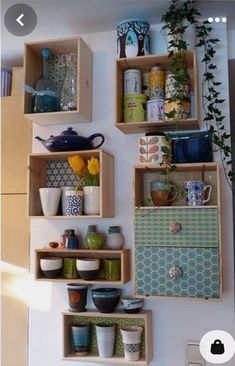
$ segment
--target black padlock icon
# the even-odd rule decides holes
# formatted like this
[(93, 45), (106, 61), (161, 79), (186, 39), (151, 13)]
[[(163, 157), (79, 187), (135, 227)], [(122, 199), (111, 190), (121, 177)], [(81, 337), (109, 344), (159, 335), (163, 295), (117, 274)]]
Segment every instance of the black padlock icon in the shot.
[(212, 345), (211, 343), (211, 353), (216, 355), (217, 353), (217, 355), (222, 354), (225, 352), (224, 345), (219, 339), (216, 339)]

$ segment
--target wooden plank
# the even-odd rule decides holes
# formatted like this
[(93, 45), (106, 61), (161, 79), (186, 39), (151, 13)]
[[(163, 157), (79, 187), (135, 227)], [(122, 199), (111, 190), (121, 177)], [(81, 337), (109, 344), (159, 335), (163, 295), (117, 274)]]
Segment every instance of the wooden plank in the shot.
[[(28, 305), (12, 294), (12, 288), (16, 287), (18, 283), (27, 282), (27, 276), (26, 274), (2, 272), (1, 275), (2, 284), (1, 305), (1, 335), (2, 333), (1, 342), (1, 365), (8, 366), (26, 366), (28, 363)], [(14, 242), (16, 246), (16, 241), (14, 241)], [(12, 349), (13, 344), (14, 348)]]
[(101, 195), (100, 200), (101, 204), (100, 211), (102, 217), (113, 217), (114, 215), (114, 157), (102, 151), (100, 155), (100, 164), (101, 168), (100, 177), (100, 191)]
[(82, 116), (88, 121), (91, 121), (92, 117), (92, 59), (93, 57), (92, 52), (83, 40), (79, 36), (78, 41), (78, 76), (77, 81), (78, 85), (77, 88), (78, 92), (77, 105), (77, 109)]
[(30, 230), (29, 225), (29, 220), (27, 219), (26, 210), (27, 205), (26, 194), (18, 194), (14, 195), (13, 194), (9, 195), (1, 195), (2, 204), (1, 202), (2, 212), (1, 220), (2, 230), (2, 240), (1, 255), (3, 261), (16, 266), (27, 269), (29, 266), (29, 234)]
[(139, 133), (152, 132), (157, 131), (155, 132), (164, 131), (166, 132), (171, 131), (196, 130), (200, 129), (199, 123), (196, 118), (191, 118), (186, 120), (170, 121), (155, 121), (147, 122), (149, 121), (137, 122), (132, 122), (124, 123), (120, 121), (114, 125), (116, 126), (116, 127), (126, 134)]
[(5, 97), (1, 98), (2, 108), (2, 113), (1, 117), (2, 119), (1, 130), (2, 138), (1, 155), (2, 173), (1, 177), (2, 193), (27, 193), (27, 178), (26, 174), (27, 168), (27, 155), (31, 152), (32, 144), (32, 125), (23, 117), (22, 110), (23, 97), (20, 95), (15, 96)]

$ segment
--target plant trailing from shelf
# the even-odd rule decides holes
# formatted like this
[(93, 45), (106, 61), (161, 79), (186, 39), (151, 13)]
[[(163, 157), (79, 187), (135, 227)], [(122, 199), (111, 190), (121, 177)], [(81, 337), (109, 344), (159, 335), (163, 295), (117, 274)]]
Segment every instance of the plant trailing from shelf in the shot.
[[(203, 120), (206, 124), (207, 128), (213, 135), (213, 142), (220, 152), (221, 160), (227, 181), (231, 188), (235, 173), (231, 169), (231, 147), (229, 143), (230, 138), (230, 134), (226, 129), (224, 124), (225, 120), (225, 116), (222, 111), (222, 106), (225, 100), (221, 98), (221, 93), (220, 89), (221, 83), (217, 79), (215, 74), (217, 67), (214, 61), (216, 54), (215, 46), (221, 41), (217, 38), (213, 38), (211, 24), (207, 21), (199, 21), (198, 18), (201, 15), (197, 9), (195, 0), (190, 0), (183, 1), (177, 0), (172, 0), (171, 5), (162, 18), (164, 25), (162, 29), (167, 33), (168, 38), (170, 38), (168, 46), (169, 54), (171, 61), (170, 71), (173, 75), (175, 82), (174, 88), (176, 92), (172, 97), (172, 101), (177, 99), (180, 106), (178, 112), (174, 109), (168, 114), (167, 118), (173, 118), (177, 121), (183, 108), (184, 96), (183, 84), (188, 80), (188, 75), (185, 54), (187, 47), (187, 42), (184, 38), (186, 30), (190, 25), (195, 26), (197, 41), (196, 47), (203, 48), (203, 56), (201, 61), (204, 66), (202, 82), (202, 103), (204, 114)], [(170, 157), (170, 151), (165, 151), (166, 156)]]

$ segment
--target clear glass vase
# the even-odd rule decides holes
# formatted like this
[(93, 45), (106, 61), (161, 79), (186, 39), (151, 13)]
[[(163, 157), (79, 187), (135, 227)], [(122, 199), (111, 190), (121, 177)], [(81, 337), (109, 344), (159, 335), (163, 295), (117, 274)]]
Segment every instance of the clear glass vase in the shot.
[(72, 111), (77, 109), (77, 55), (72, 53), (70, 53), (66, 55), (66, 73), (62, 88), (60, 101), (61, 110), (66, 111)]
[(35, 91), (36, 89), (36, 93), (34, 99), (34, 107), (33, 109), (34, 113), (53, 112), (58, 111), (60, 110), (59, 97), (54, 84), (48, 77), (48, 58), (51, 52), (50, 49), (46, 48), (42, 50), (41, 54), (43, 58), (43, 78), (37, 81)]

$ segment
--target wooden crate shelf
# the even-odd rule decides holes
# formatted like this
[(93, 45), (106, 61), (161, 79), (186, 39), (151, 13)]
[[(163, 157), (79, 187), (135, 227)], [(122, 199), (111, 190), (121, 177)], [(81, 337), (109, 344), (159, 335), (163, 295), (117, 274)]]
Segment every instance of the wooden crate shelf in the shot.
[[(207, 205), (203, 206), (196, 206), (202, 208), (217, 207), (219, 204), (220, 195), (219, 180), (219, 167), (218, 163), (212, 162), (210, 163), (179, 164), (175, 164), (176, 169), (170, 176), (170, 181), (183, 189), (183, 182), (189, 180), (203, 180), (203, 176), (206, 183), (212, 185), (212, 189), (211, 198)], [(134, 207), (143, 208), (152, 206), (151, 202), (147, 203), (148, 198), (150, 198), (150, 181), (152, 180), (161, 181), (160, 173), (164, 171), (164, 167), (159, 164), (142, 164), (134, 166)], [(176, 208), (183, 207), (188, 208), (185, 204), (185, 198), (178, 198), (172, 202), (170, 206), (162, 206), (165, 208)], [(156, 210), (159, 207), (155, 207)]]
[[(113, 217), (114, 213), (114, 171), (113, 173), (114, 165), (114, 159), (112, 155), (102, 150), (88, 150), (84, 151), (75, 151), (71, 152), (31, 154), (28, 158), (28, 213), (31, 218), (50, 219), (69, 219), (78, 220), (86, 218), (89, 219), (93, 219), (105, 217)], [(63, 216), (62, 214), (54, 216), (43, 216), (39, 193), (39, 188), (48, 186), (55, 187), (59, 186), (57, 181), (56, 185), (53, 185), (48, 169), (49, 164), (59, 162), (64, 163), (68, 168), (67, 163), (68, 156), (78, 155), (77, 154), (86, 160), (91, 158), (92, 156), (98, 159), (100, 163), (100, 215)], [(61, 180), (62, 179), (65, 173), (61, 173)], [(68, 174), (73, 175), (71, 170)], [(60, 173), (57, 173), (59, 177)]]
[(192, 109), (192, 117), (184, 120), (156, 121), (129, 122), (125, 123), (123, 121), (123, 95), (124, 71), (128, 69), (138, 69), (144, 72), (148, 71), (157, 64), (161, 65), (166, 70), (168, 70), (170, 65), (170, 58), (168, 57), (168, 53), (164, 54), (144, 56), (117, 59), (116, 62), (116, 122), (115, 126), (121, 130), (125, 134), (150, 132), (159, 131), (191, 130), (200, 129), (199, 118), (199, 107), (198, 76), (196, 54), (195, 49), (190, 51), (186, 51), (186, 58), (187, 66), (190, 78), (190, 82), (191, 90), (194, 94), (195, 98), (195, 106), (193, 111)]
[[(181, 298), (218, 301), (222, 300), (222, 251), (221, 228), (220, 164), (214, 162), (208, 163), (176, 164), (176, 169), (170, 176), (171, 183), (183, 188), (183, 182), (189, 180), (203, 180), (213, 187), (209, 203), (202, 206), (186, 206), (185, 198), (177, 199), (169, 206), (153, 206), (153, 203), (148, 201), (150, 197), (150, 181), (161, 181), (160, 173), (165, 169), (159, 164), (136, 165), (133, 170), (134, 184), (134, 198), (133, 202), (134, 216), (134, 230), (132, 254), (133, 282), (133, 296), (144, 298), (172, 299)], [(177, 280), (170, 276), (170, 271), (176, 267), (180, 267), (181, 273)], [(171, 233), (170, 224), (178, 222), (181, 226), (179, 231)]]
[(71, 37), (65, 38), (25, 43), (24, 58), (25, 79), (24, 83), (33, 87), (34, 88), (37, 82), (42, 76), (42, 58), (40, 54), (41, 50), (46, 47), (52, 50), (52, 54), (58, 54), (77, 53), (77, 88), (78, 92), (77, 97), (77, 109), (74, 111), (64, 111), (41, 113), (32, 113), (32, 95), (28, 93), (24, 93), (24, 117), (37, 124), (40, 125), (61, 124), (83, 122), (87, 122), (91, 121), (92, 113), (92, 52), (81, 37)]
[[(71, 283), (86, 284), (95, 284), (116, 285), (120, 285), (124, 284), (128, 282), (130, 278), (130, 249), (112, 250), (108, 249), (100, 250), (80, 249), (76, 250), (62, 249), (53, 249), (47, 248), (45, 249), (35, 249), (35, 279), (38, 280), (43, 281)], [(120, 259), (121, 263), (121, 277), (119, 281), (109, 281), (102, 279), (97, 279), (88, 281), (81, 279), (70, 279), (62, 277), (57, 278), (53, 279), (49, 279), (44, 276), (40, 268), (40, 259), (47, 257), (60, 257), (64, 258), (68, 257), (81, 258), (116, 259)]]
[(90, 311), (83, 313), (73, 313), (68, 311), (62, 312), (63, 330), (63, 360), (72, 360), (82, 362), (88, 362), (118, 364), (116, 365), (122, 364), (129, 365), (133, 364), (133, 362), (125, 360), (123, 350), (117, 352), (117, 347), (115, 347), (115, 351), (113, 357), (109, 358), (100, 358), (97, 349), (93, 349), (96, 342), (92, 342), (91, 347), (91, 353), (83, 357), (76, 356), (73, 350), (70, 333), (71, 324), (81, 321), (89, 321), (92, 325), (92, 341), (95, 336), (95, 329), (94, 325), (103, 321), (106, 323), (115, 323), (117, 328), (116, 341), (120, 346), (121, 340), (120, 327), (124, 325), (138, 325), (143, 326), (144, 330), (142, 335), (141, 356), (140, 360), (134, 362), (135, 365), (146, 366), (151, 362), (152, 356), (152, 312), (149, 310), (143, 310), (137, 314), (128, 314), (121, 312), (117, 312), (106, 314), (100, 313), (96, 311)]

